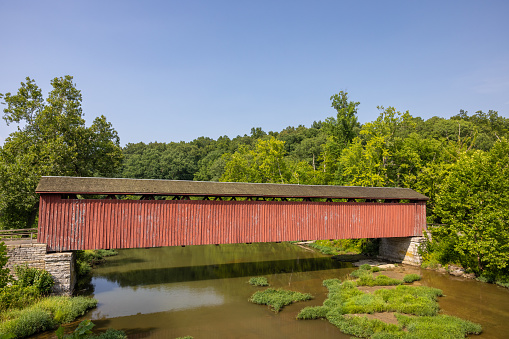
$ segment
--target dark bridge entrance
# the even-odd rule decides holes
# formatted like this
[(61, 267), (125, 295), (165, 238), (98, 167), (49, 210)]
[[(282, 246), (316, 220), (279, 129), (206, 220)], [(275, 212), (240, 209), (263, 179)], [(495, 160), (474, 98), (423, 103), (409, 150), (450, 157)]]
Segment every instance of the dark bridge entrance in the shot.
[(49, 251), (62, 251), (107, 248), (128, 248), (191, 245), (330, 239), (407, 237), (421, 235), (426, 226), (426, 196), (409, 189), (298, 185), (233, 183), (156, 180), (61, 177), (43, 177), (36, 191), (41, 194), (38, 241), (47, 244)]

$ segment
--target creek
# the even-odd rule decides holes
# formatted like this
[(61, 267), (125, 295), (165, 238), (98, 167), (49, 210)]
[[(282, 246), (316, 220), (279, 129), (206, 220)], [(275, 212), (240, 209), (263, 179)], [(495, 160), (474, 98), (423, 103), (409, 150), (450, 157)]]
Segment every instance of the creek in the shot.
[[(95, 330), (102, 330), (110, 327), (123, 330), (132, 338), (175, 338), (188, 335), (198, 338), (349, 338), (325, 320), (298, 321), (294, 318), (304, 306), (322, 305), (328, 291), (322, 285), (323, 280), (333, 278), (344, 278), (355, 269), (350, 262), (339, 262), (317, 252), (287, 243), (258, 243), (256, 244), (215, 245), (121, 250), (117, 256), (108, 258), (104, 264), (94, 269), (89, 293), (98, 300), (98, 307), (85, 316), (96, 324)], [(423, 277), (420, 284), (443, 289), (445, 296), (438, 301), (444, 313), (481, 323), (485, 332), (477, 338), (506, 338), (509, 331), (509, 289), (425, 270), (417, 269)], [(248, 284), (249, 277), (266, 276), (272, 287), (311, 293), (314, 297), (312, 301), (300, 302), (285, 307), (280, 313), (276, 314), (265, 306), (252, 304), (247, 300), (256, 291), (262, 289)]]

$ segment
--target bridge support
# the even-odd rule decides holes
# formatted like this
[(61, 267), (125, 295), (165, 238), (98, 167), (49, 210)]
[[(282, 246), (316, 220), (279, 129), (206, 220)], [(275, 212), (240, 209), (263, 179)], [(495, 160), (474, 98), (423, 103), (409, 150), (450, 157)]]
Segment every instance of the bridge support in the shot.
[(421, 236), (419, 237), (406, 237), (386, 238), (382, 238), (380, 242), (379, 253), (379, 258), (392, 261), (416, 266), (420, 266), (422, 262), (422, 257), (419, 253), (419, 248), (426, 238)]
[(47, 253), (47, 248), (46, 244), (31, 243), (13, 244), (6, 243), (7, 249), (7, 255), (9, 258), (6, 266), (14, 273), (14, 266), (27, 264), (28, 266), (40, 269), (44, 269), (51, 274), (55, 282), (52, 293), (58, 295), (72, 295), (76, 281), (76, 274), (75, 267), (76, 255), (75, 251), (55, 253)]

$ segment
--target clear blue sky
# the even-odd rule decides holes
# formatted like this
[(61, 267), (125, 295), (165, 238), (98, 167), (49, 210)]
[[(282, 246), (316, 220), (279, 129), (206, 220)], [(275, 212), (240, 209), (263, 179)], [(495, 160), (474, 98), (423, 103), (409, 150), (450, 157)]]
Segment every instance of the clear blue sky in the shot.
[[(435, 116), (450, 117), (463, 108), (469, 112), (495, 110), (507, 118), (509, 113), (509, 1), (193, 1), (2, 1), (0, 5), (0, 29), (2, 33), (0, 59), (0, 93), (15, 92), (26, 76), (33, 77), (46, 95), (50, 88), (50, 80), (56, 76), (72, 75), (83, 96), (83, 108), (88, 125), (97, 115), (104, 114), (118, 132), (122, 143), (188, 141), (201, 136), (216, 137), (249, 134), (251, 127), (261, 127), (266, 131), (279, 131), (287, 126), (310, 125), (313, 121), (336, 115), (330, 104), (330, 96), (342, 90), (347, 91), (351, 99), (359, 102), (359, 122), (376, 120), (378, 105), (389, 106), (425, 118)], [(0, 122), (0, 145), (14, 128)]]

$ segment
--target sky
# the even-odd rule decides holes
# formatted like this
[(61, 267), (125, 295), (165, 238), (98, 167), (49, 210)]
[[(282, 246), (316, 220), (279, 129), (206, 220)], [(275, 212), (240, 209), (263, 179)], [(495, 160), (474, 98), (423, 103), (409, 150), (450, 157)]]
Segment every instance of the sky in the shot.
[[(358, 120), (363, 123), (375, 120), (380, 112), (376, 106), (392, 107), (426, 119), (435, 116), (449, 118), (463, 109), (470, 112), (494, 110), (509, 118), (509, 1), (338, 1), (237, 1), (149, 1), (51, 1), (0, 0), (0, 29), (2, 33), (0, 53), (0, 93), (15, 93), (27, 76), (34, 79), (46, 97), (51, 88), (50, 80), (70, 74), (83, 97), (82, 108), (88, 126), (96, 116), (105, 115), (119, 134), (121, 143), (190, 141), (201, 136), (213, 138), (250, 134), (251, 127), (260, 127), (265, 131), (280, 131), (288, 126), (309, 125), (337, 114), (331, 107), (330, 96), (345, 90), (351, 100), (359, 102)], [(0, 145), (16, 127), (0, 120)]]

